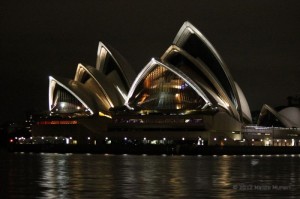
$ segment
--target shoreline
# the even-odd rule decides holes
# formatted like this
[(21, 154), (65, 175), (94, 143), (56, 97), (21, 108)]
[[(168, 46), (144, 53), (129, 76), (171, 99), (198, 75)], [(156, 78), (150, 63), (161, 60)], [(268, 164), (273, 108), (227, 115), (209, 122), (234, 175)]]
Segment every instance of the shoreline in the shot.
[(32, 145), (19, 144), (17, 145), (9, 145), (7, 149), (8, 152), (12, 152), (39, 153), (43, 152), (48, 153), (80, 153), (103, 154), (125, 154), (140, 155), (144, 154), (151, 155), (163, 155), (161, 154), (170, 155), (258, 155), (291, 154), (300, 154), (300, 147), (276, 146), (203, 146), (169, 145), (123, 145), (121, 144), (103, 145), (50, 145), (39, 144)]

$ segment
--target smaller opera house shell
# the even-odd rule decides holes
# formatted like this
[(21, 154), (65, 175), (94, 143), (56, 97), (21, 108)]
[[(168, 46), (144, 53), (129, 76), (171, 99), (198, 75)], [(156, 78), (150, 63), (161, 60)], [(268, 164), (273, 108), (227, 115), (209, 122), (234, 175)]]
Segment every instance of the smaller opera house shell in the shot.
[[(81, 126), (81, 130), (69, 132), (65, 136), (81, 137), (90, 136), (99, 139), (120, 139), (145, 140), (150, 142), (154, 140), (187, 140), (196, 141), (203, 140), (209, 144), (216, 144), (216, 142), (232, 142), (241, 140), (241, 129), (243, 125), (253, 122), (247, 101), (241, 89), (234, 80), (228, 68), (216, 50), (203, 34), (189, 22), (185, 22), (180, 29), (171, 45), (159, 59), (152, 58), (137, 75), (132, 68), (122, 56), (114, 49), (100, 42), (97, 54), (96, 67), (82, 64), (78, 65), (74, 79), (69, 79), (58, 77), (49, 77), (49, 106), (50, 116), (46, 121), (42, 121), (38, 124), (51, 125), (55, 119), (70, 121), (75, 121), (76, 126)], [(43, 131), (43, 133), (48, 132), (48, 136), (60, 136), (57, 131)], [(43, 130), (37, 130), (37, 134)]]
[(270, 106), (265, 104), (262, 108), (258, 119), (258, 126), (273, 127), (294, 128), (300, 128), (300, 108), (298, 107), (287, 107), (281, 108), (278, 110), (276, 110)]

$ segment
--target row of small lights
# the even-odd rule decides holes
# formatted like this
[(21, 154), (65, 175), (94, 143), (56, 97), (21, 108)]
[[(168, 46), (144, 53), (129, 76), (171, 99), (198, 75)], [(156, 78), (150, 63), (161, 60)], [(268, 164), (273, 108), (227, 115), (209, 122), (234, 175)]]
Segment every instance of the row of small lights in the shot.
[[(217, 138), (214, 138), (214, 141), (217, 141)], [(224, 141), (227, 141), (227, 138), (224, 138)]]
[[(15, 137), (16, 140), (25, 140), (25, 138), (23, 137), (17, 138), (19, 137)], [(105, 137), (106, 142), (108, 140), (110, 139), (107, 137)], [(126, 137), (124, 137), (125, 142), (127, 140), (129, 139)], [(186, 138), (182, 137), (182, 141), (186, 140), (184, 139)], [(92, 137), (87, 137), (88, 140), (92, 139), (90, 138)], [(145, 136), (143, 139), (143, 140), (147, 140)], [(217, 141), (217, 138), (214, 138), (214, 141)], [(224, 141), (227, 141), (227, 138), (224, 138)], [(166, 139), (164, 136), (163, 140), (165, 141)], [(42, 141), (44, 138), (45, 137), (41, 137)], [(55, 137), (56, 141), (58, 138), (59, 137)], [(72, 140), (72, 137), (69, 137), (70, 140)], [(252, 139), (252, 143), (253, 142), (256, 140)], [(263, 139), (260, 139), (261, 142), (263, 142)], [(267, 138), (267, 141), (269, 141), (269, 138)], [(287, 140), (284, 140), (284, 142), (287, 142)], [(278, 138), (276, 141), (279, 142)], [(30, 139), (33, 139), (31, 136)], [(200, 138), (199, 138), (200, 140), (202, 139)], [(242, 140), (245, 141), (245, 139)], [(300, 143), (300, 140), (299, 141)]]
[[(21, 138), (15, 137), (16, 141), (18, 139), (19, 140), (23, 139), (23, 140), (27, 138), (23, 137), (19, 137)], [(33, 137), (30, 137), (30, 139), (33, 139)], [(44, 137), (41, 137), (41, 139), (44, 139)], [(55, 139), (58, 139), (58, 137), (55, 137)], [(68, 138), (71, 139), (72, 139), (72, 137)]]
[[(126, 137), (124, 137), (125, 142), (127, 140), (129, 139)], [(108, 136), (107, 138), (106, 136), (105, 140), (109, 140)], [(182, 137), (182, 141), (186, 140), (184, 139), (186, 138)], [(147, 140), (145, 136), (143, 139), (143, 140)], [(214, 141), (217, 141), (217, 138), (214, 138)], [(227, 138), (224, 138), (224, 141), (227, 141)], [(165, 141), (166, 139), (164, 136), (163, 140)], [(90, 137), (88, 137), (88, 140), (90, 140)], [(263, 140), (264, 139), (259, 140), (262, 142)], [(256, 140), (252, 139), (253, 142)], [(283, 140), (286, 142), (287, 142), (287, 140)], [(203, 140), (201, 138), (198, 139)], [(269, 139), (270, 138), (266, 139), (269, 140)], [(245, 139), (242, 140), (245, 141)], [(276, 141), (279, 142), (279, 140)], [(72, 139), (71, 137), (70, 139)], [(300, 143), (300, 140), (299, 141)]]
[[(105, 137), (106, 142), (108, 140), (110, 139), (107, 137)], [(127, 140), (129, 139), (126, 137), (124, 137), (125, 142)], [(145, 138), (144, 136), (143, 140), (147, 140), (146, 136)], [(165, 141), (166, 139), (164, 136), (163, 140)], [(184, 136), (182, 139), (183, 140), (185, 140)], [(88, 138), (89, 140), (89, 137)]]
[[(217, 138), (214, 138), (214, 141), (217, 141)], [(227, 141), (227, 138), (224, 138), (224, 141)], [(253, 142), (256, 140), (252, 139), (252, 143)], [(261, 142), (263, 142), (263, 139), (260, 139)], [(269, 141), (269, 138), (267, 138), (267, 141)], [(287, 142), (287, 140), (284, 140), (284, 142)], [(279, 142), (278, 138), (277, 141), (278, 142)], [(245, 141), (245, 139), (242, 140)], [(300, 140), (299, 141), (300, 143)]]
[[(125, 142), (127, 140), (129, 139), (126, 137), (124, 137)], [(146, 141), (148, 139), (145, 137), (142, 139)], [(109, 140), (109, 138), (107, 137), (105, 137), (105, 140)], [(182, 141), (186, 140), (184, 139), (186, 138), (182, 137)], [(164, 136), (163, 140), (165, 141), (166, 139)], [(89, 136), (88, 139), (90, 139)], [(200, 139), (201, 141), (201, 138)]]
[[(267, 138), (267, 142), (268, 141), (271, 139)], [(252, 143), (253, 142), (256, 140), (252, 139)], [(281, 141), (277, 139), (276, 142), (277, 142)], [(286, 138), (284, 141), (285, 142), (287, 142)], [(259, 140), (262, 142), (263, 140), (264, 139)], [(300, 143), (300, 140), (299, 141)]]
[[(25, 140), (26, 138), (25, 137), (20, 137), (19, 139), (18, 137), (15, 137), (15, 140)], [(45, 137), (41, 137), (42, 140), (45, 139)], [(32, 140), (33, 139), (33, 137), (30, 137), (30, 140)], [(56, 140), (58, 139), (58, 137), (55, 137)], [(72, 139), (72, 137), (70, 137), (69, 139)], [(90, 139), (90, 137), (87, 138)], [(67, 139), (68, 139), (68, 138)]]
[[(21, 138), (15, 137), (16, 140), (25, 140), (25, 137), (19, 137)], [(68, 138), (66, 138), (71, 140), (74, 138), (70, 137)], [(109, 138), (107, 137), (105, 137), (105, 140), (109, 140)], [(124, 140), (128, 140), (128, 138), (126, 137), (124, 137)], [(146, 136), (145, 138), (144, 136), (143, 140), (147, 140)], [(92, 139), (90, 138), (92, 137), (87, 137), (88, 140)], [(182, 138), (183, 142), (185, 139), (183, 136)], [(166, 139), (164, 136), (163, 140), (165, 141)], [(30, 139), (33, 139), (33, 137), (30, 137)], [(44, 137), (41, 137), (41, 139), (44, 139)], [(58, 139), (58, 137), (55, 137), (55, 139)], [(201, 138), (200, 139), (201, 141)]]
[[(19, 137), (21, 138), (15, 137), (16, 141), (17, 139), (20, 140), (24, 140), (27, 138), (23, 137)], [(68, 138), (66, 138), (71, 140), (74, 138), (70, 137)], [(107, 137), (105, 137), (105, 140), (109, 140), (109, 138)], [(124, 140), (128, 140), (128, 138), (126, 137), (124, 137)], [(147, 140), (146, 136), (145, 138), (144, 136), (143, 140)], [(90, 138), (92, 137), (87, 137), (88, 140), (92, 139)], [(185, 139), (183, 136), (182, 138), (183, 142)], [(41, 137), (41, 139), (45, 139), (45, 137)], [(163, 140), (165, 141), (166, 139), (164, 136)], [(30, 139), (33, 139), (33, 137), (30, 137)], [(55, 139), (58, 139), (58, 137), (55, 137)], [(202, 139), (200, 138), (199, 138), (200, 140)], [(226, 141), (226, 138), (225, 139)]]

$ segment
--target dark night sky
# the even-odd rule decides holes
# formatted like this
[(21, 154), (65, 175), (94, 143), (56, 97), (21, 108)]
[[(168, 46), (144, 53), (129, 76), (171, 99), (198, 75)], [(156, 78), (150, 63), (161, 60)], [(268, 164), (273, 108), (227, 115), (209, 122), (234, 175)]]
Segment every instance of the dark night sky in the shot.
[(274, 106), (286, 104), (286, 97), (300, 92), (300, 0), (253, 0), (249, 1), (231, 0), (224, 1), (210, 0), (167, 0), (163, 1), (129, 0), (125, 1), (109, 0), (59, 0), (53, 1), (33, 0), (5, 0), (0, 2), (0, 63), (1, 67), (0, 80), (1, 100), (0, 123), (7, 120), (14, 120), (23, 119), (25, 110), (47, 110), (48, 104), (48, 76), (52, 75), (73, 78), (78, 63), (85, 63), (91, 65), (95, 65), (98, 40), (111, 45), (121, 53), (137, 71), (147, 64), (151, 57), (159, 57), (169, 46), (184, 21), (189, 20), (205, 35), (218, 51), (228, 66), (234, 78), (243, 90), (250, 106), (251, 110), (259, 110), (264, 103)]

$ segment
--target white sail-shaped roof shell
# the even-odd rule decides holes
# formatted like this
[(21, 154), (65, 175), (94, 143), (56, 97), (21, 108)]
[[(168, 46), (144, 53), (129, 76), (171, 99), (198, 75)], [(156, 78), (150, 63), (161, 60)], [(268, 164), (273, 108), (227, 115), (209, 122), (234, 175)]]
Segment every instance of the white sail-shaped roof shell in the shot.
[(96, 69), (106, 76), (106, 79), (111, 82), (118, 91), (125, 101), (126, 96), (135, 78), (136, 73), (123, 57), (115, 50), (113, 48), (105, 46), (102, 42), (99, 42), (98, 50), (97, 52)]
[(130, 100), (135, 90), (138, 85), (151, 70), (158, 65), (162, 66), (173, 72), (175, 74), (183, 79), (189, 86), (193, 88), (193, 89), (205, 102), (205, 106), (202, 107), (203, 109), (212, 104), (208, 97), (206, 95), (198, 85), (191, 79), (183, 73), (178, 69), (171, 65), (166, 64), (159, 61), (155, 59), (151, 59), (151, 60), (141, 71), (138, 75), (133, 84), (130, 90), (126, 100), (125, 105), (132, 109), (129, 104), (129, 100)]
[[(98, 100), (102, 101), (102, 102), (106, 108), (106, 112), (107, 111), (111, 108), (118, 106), (122, 106), (124, 102), (120, 96), (118, 92), (112, 84), (106, 80), (105, 75), (98, 71), (95, 67), (89, 66), (85, 66), (82, 64), (78, 64), (78, 65), (74, 80), (86, 84), (85, 81), (85, 76), (87, 75), (94, 81), (98, 88), (99, 89), (95, 89), (91, 90), (99, 99)], [(86, 89), (93, 89), (88, 84)]]
[(283, 126), (288, 128), (299, 127), (300, 127), (300, 123), (298, 119), (300, 118), (300, 108), (294, 107), (290, 107), (283, 109), (282, 110), (278, 112), (270, 106), (265, 104), (264, 104), (261, 110), (260, 115), (258, 119), (258, 125), (261, 125), (261, 122), (264, 116), (264, 112), (268, 111), (269, 112), (279, 121), (280, 121)]
[(95, 110), (94, 104), (92, 99), (91, 99), (89, 94), (88, 94), (80, 83), (73, 80), (71, 80), (63, 78), (55, 78), (50, 76), (49, 79), (49, 108), (50, 112), (54, 103), (54, 94), (55, 88), (57, 85), (61, 87), (71, 94), (73, 96), (79, 101), (80, 101), (85, 108), (89, 111), (91, 115), (93, 115)]
[[(209, 93), (209, 95), (213, 97), (216, 102), (215, 106), (219, 105), (230, 112), (237, 120), (240, 120), (240, 115), (235, 106), (230, 99), (223, 88), (221, 83), (207, 65), (200, 60), (193, 57), (186, 51), (172, 44), (162, 57), (163, 61), (171, 64), (185, 71), (186, 75), (190, 76), (205, 92)], [(188, 63), (182, 66), (182, 60), (175, 64), (172, 59), (176, 56), (175, 60), (179, 58), (186, 59)]]
[(288, 107), (286, 108), (285, 108), (280, 111), (279, 112), (280, 115), (288, 120), (289, 120), (289, 126), (292, 127), (296, 127), (300, 128), (300, 108), (298, 107)]
[[(234, 81), (225, 63), (219, 54), (212, 45), (200, 31), (189, 22), (188, 21), (184, 23), (174, 39), (173, 44), (179, 47), (184, 50), (192, 56), (197, 59), (199, 59), (205, 63), (219, 81), (221, 86), (223, 87), (228, 97), (234, 105), (237, 111), (242, 115), (242, 111), (237, 90), (235, 86)], [(242, 120), (242, 117), (238, 119)]]

